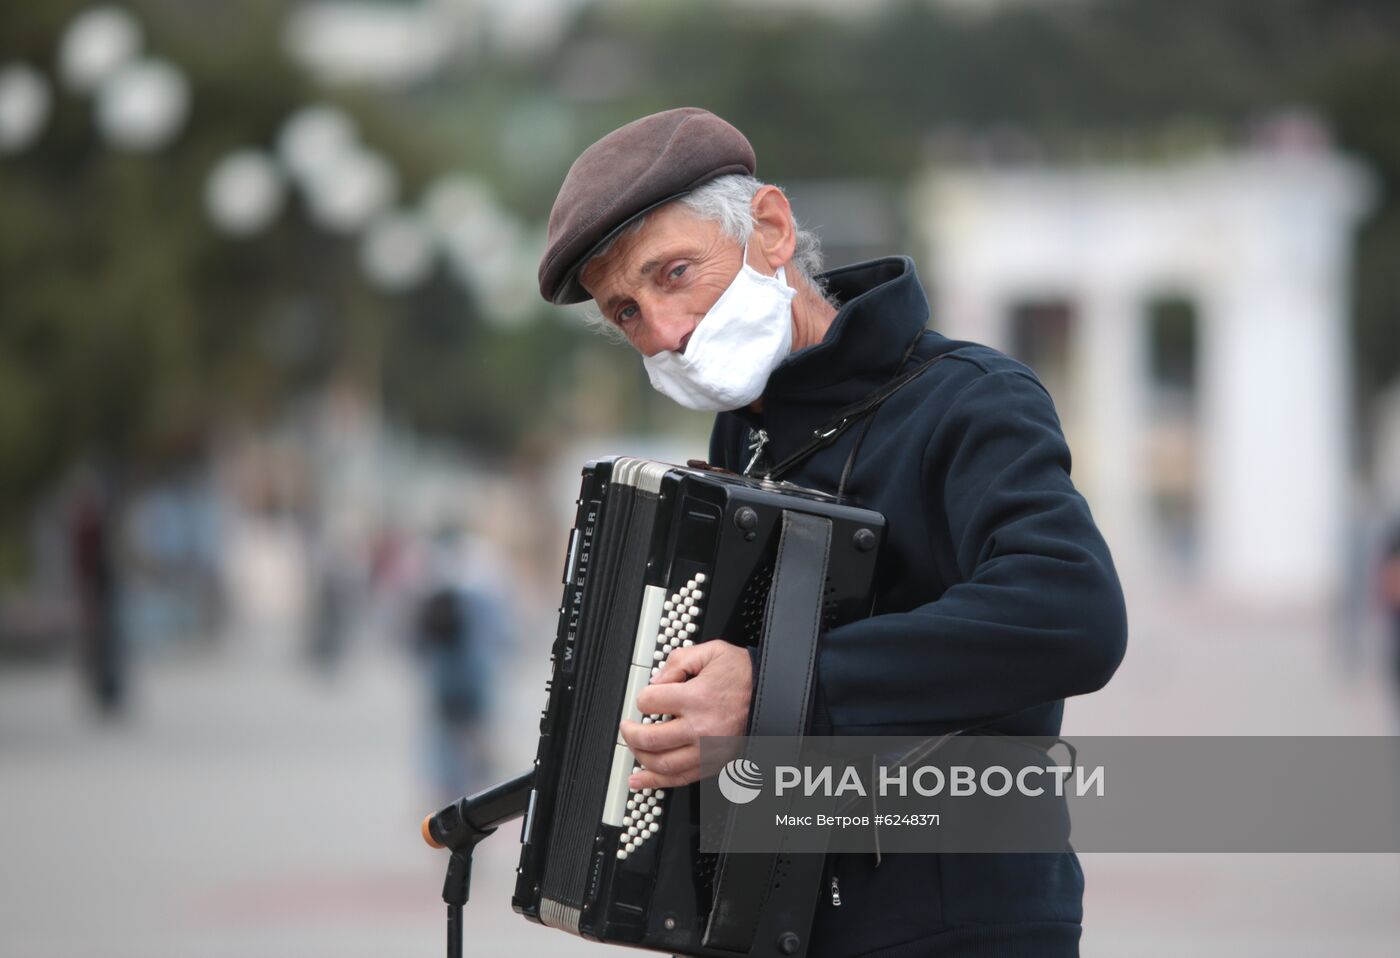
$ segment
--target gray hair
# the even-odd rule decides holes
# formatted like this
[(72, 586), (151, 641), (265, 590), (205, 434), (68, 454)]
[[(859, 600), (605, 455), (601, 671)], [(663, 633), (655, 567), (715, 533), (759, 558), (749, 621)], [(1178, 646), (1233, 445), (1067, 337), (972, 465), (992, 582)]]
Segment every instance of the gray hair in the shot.
[[(681, 204), (701, 218), (719, 223), (724, 234), (741, 244), (746, 244), (754, 229), (752, 199), (764, 183), (756, 178), (745, 174), (732, 174), (716, 178), (674, 201)], [(825, 285), (816, 277), (823, 269), (823, 257), (818, 236), (798, 223), (795, 247), (789, 270), (797, 274), (797, 279), (809, 286), (822, 296), (826, 296)], [(596, 258), (608, 255), (620, 238), (637, 233), (646, 222), (648, 214), (642, 214), (595, 250), (579, 269), (579, 274)], [(589, 324), (609, 333), (618, 333), (616, 327), (599, 314), (596, 308), (588, 311), (585, 317)]]

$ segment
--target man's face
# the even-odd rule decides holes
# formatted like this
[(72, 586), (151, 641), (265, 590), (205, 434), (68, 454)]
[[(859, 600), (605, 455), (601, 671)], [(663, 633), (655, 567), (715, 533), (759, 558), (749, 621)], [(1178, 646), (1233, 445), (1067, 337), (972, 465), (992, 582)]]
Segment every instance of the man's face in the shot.
[(718, 223), (700, 217), (674, 202), (649, 214), (639, 232), (622, 236), (606, 255), (589, 262), (580, 277), (581, 284), (594, 298), (604, 318), (621, 330), (633, 347), (647, 357), (666, 350), (682, 352), (695, 328), (740, 271), (743, 247), (724, 234)]

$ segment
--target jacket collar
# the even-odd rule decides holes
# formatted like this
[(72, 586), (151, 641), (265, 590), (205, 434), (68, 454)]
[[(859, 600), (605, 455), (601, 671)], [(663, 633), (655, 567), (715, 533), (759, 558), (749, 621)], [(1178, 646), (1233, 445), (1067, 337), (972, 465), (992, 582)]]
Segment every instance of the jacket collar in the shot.
[(764, 402), (793, 400), (804, 403), (812, 402), (842, 404), (856, 401), (892, 375), (915, 335), (926, 326), (930, 315), (927, 300), (910, 257), (896, 256), (860, 263), (820, 274), (841, 307), (822, 341), (790, 355), (774, 370), (765, 389)]

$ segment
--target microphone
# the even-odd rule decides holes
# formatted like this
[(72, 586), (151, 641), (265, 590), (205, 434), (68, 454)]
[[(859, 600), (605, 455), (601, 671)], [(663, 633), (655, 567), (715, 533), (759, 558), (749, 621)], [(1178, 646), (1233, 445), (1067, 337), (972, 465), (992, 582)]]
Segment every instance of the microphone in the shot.
[(524, 774), (459, 800), (426, 817), (421, 824), (421, 834), (430, 847), (452, 851), (441, 896), (448, 907), (447, 934), (447, 953), (450, 958), (461, 958), (463, 942), (462, 912), (469, 895), (472, 853), (478, 843), (495, 832), (500, 825), (526, 813), (533, 790), (534, 769)]
[(534, 769), (522, 775), (460, 799), (425, 817), (420, 830), (426, 843), (431, 847), (456, 851), (468, 851), (503, 824), (525, 814), (533, 787)]

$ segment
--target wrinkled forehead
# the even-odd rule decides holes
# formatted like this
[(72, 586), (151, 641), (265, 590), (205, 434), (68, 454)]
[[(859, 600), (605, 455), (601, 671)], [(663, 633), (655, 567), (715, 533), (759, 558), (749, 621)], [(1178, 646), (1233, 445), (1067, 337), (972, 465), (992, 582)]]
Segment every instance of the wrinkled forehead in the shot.
[(672, 202), (647, 213), (640, 228), (623, 230), (610, 247), (586, 261), (579, 275), (579, 281), (595, 299), (609, 286), (639, 280), (646, 265), (704, 248), (714, 242), (720, 231), (719, 223), (703, 218), (679, 202)]

